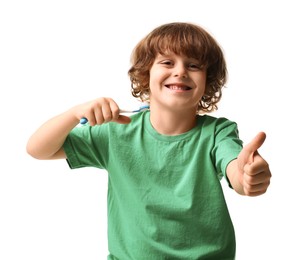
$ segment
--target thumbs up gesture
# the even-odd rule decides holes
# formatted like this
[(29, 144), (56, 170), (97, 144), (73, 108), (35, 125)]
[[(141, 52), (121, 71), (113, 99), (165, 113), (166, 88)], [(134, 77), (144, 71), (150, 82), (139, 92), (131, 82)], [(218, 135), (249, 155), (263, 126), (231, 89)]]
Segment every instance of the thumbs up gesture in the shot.
[(264, 142), (266, 137), (266, 134), (260, 131), (251, 142), (244, 147), (238, 156), (237, 160), (238, 174), (238, 180), (241, 186), (243, 194), (250, 196), (257, 196), (265, 193), (270, 183), (271, 174), (268, 163), (262, 158), (258, 152), (258, 150)]

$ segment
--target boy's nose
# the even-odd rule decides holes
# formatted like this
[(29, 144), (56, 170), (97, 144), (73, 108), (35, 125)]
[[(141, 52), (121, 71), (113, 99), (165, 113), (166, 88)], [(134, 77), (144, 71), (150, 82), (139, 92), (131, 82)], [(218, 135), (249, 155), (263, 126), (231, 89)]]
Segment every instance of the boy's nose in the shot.
[(175, 77), (178, 77), (183, 78), (187, 77), (187, 72), (186, 68), (184, 64), (177, 64), (174, 68), (174, 73), (173, 73)]

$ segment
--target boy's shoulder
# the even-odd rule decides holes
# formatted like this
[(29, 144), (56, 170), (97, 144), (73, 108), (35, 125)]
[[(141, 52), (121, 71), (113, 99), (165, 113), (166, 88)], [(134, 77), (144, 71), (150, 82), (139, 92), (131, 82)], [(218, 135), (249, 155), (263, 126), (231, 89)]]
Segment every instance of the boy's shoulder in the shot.
[(206, 114), (202, 115), (198, 115), (198, 120), (199, 122), (203, 122), (203, 124), (208, 125), (212, 125), (212, 124), (216, 125), (225, 124), (236, 124), (235, 122), (225, 117), (218, 117)]

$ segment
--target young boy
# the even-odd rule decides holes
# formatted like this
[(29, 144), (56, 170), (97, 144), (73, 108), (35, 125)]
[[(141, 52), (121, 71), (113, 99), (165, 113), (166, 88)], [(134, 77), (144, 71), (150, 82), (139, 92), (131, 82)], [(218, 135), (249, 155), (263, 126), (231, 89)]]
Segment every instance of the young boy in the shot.
[[(27, 145), (28, 153), (38, 159), (67, 159), (70, 168), (95, 167), (108, 170), (108, 229), (109, 259), (133, 260), (186, 259), (235, 259), (235, 233), (222, 190), (220, 179), (225, 176), (234, 190), (241, 195), (256, 196), (265, 193), (270, 183), (271, 174), (267, 163), (256, 151), (265, 141), (265, 134), (261, 132), (247, 145), (243, 147), (238, 135), (237, 124), (225, 118), (217, 118), (204, 114), (216, 109), (222, 93), (222, 87), (226, 84), (227, 71), (223, 53), (216, 41), (203, 29), (197, 25), (186, 23), (172, 23), (159, 26), (138, 43), (132, 54), (132, 66), (129, 71), (133, 96), (150, 105), (150, 109), (129, 117), (122, 115), (116, 102), (109, 98), (99, 98), (93, 101), (78, 105), (46, 122), (30, 138)], [(81, 127), (76, 127), (82, 117), (88, 118), (89, 124)]]

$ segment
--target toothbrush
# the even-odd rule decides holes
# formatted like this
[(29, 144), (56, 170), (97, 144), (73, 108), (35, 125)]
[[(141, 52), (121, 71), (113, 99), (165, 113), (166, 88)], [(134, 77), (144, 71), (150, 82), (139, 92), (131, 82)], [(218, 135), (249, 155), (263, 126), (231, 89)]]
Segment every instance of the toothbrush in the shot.
[[(123, 113), (135, 113), (144, 111), (148, 109), (149, 109), (150, 106), (148, 105), (143, 105), (138, 108), (139, 109), (133, 110), (120, 110), (121, 115)], [(87, 118), (83, 117), (82, 119), (81, 117), (80, 124), (82, 124), (83, 125), (87, 123), (88, 122)]]

